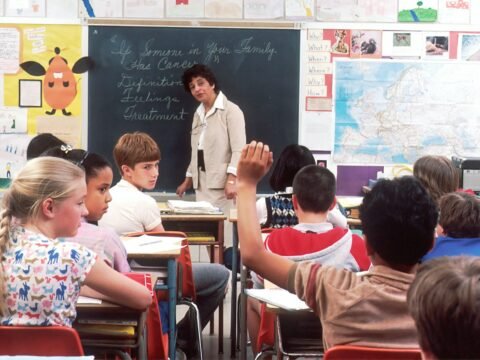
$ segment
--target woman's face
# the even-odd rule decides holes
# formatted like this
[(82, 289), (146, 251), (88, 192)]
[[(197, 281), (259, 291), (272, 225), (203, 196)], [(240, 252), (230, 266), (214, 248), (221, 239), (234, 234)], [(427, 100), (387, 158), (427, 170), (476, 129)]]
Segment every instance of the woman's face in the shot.
[(200, 77), (193, 77), (189, 85), (190, 90), (193, 97), (198, 101), (204, 104), (212, 105), (216, 97), (215, 88), (215, 84), (211, 85), (205, 78), (198, 76)]
[(108, 209), (108, 204), (112, 199), (109, 191), (113, 178), (113, 173), (111, 167), (106, 167), (97, 171), (97, 175), (88, 179), (87, 186), (87, 195), (85, 199), (85, 204), (88, 210), (87, 220), (91, 221), (98, 221)]

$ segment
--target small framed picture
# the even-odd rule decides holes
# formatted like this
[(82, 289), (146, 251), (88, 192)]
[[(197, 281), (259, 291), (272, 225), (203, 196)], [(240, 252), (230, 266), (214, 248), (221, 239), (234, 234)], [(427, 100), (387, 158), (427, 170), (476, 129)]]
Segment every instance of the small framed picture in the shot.
[(42, 80), (33, 80), (19, 79), (19, 107), (42, 107)]
[(327, 160), (322, 159), (318, 159), (316, 160), (317, 166), (318, 166), (326, 168), (327, 166)]

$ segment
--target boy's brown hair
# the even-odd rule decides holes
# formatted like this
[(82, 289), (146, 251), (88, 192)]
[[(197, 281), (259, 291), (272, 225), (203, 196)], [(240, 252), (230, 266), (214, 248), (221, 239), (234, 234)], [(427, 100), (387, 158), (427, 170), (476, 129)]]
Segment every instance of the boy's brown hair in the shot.
[(477, 337), (480, 332), (480, 272), (480, 257), (441, 257), (427, 261), (420, 266), (415, 278), (407, 294), (407, 300), (410, 312), (418, 329), (419, 343), (423, 351), (432, 355), (437, 359), (480, 359), (480, 342)]
[(457, 238), (475, 238), (480, 236), (480, 201), (474, 196), (470, 194), (461, 192), (447, 194), (441, 197), (439, 202), (440, 212), (439, 224), (441, 225), (445, 234), (450, 237)]
[(154, 161), (160, 160), (161, 157), (160, 150), (155, 140), (145, 133), (141, 132), (135, 132), (131, 133), (126, 133), (119, 138), (114, 148), (113, 153), (116, 164), (122, 176), (123, 176), (122, 165), (126, 165), (133, 169), (136, 164), (141, 162)]
[(416, 178), (419, 179), (422, 184), (427, 190), (434, 200), (437, 204), (441, 196), (448, 193), (456, 191), (459, 186), (459, 175), (458, 171), (447, 157), (428, 155), (420, 158), (414, 163), (413, 173)]

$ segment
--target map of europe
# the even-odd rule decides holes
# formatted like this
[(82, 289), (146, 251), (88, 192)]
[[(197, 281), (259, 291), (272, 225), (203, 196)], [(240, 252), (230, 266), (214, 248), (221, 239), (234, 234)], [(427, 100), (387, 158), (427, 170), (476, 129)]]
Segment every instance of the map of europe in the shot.
[(480, 72), (480, 63), (470, 62), (425, 61), (359, 60), (355, 61), (336, 61), (334, 72), (334, 115), (335, 119), (334, 162), (339, 163), (348, 163), (383, 164), (402, 163), (413, 164), (417, 158), (424, 155), (467, 156), (480, 156), (480, 82), (477, 77)]

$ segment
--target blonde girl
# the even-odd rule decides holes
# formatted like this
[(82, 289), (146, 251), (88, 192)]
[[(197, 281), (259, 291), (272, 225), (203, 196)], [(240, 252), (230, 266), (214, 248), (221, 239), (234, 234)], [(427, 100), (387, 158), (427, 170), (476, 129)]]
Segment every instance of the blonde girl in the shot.
[(84, 202), (86, 194), (85, 174), (79, 167), (63, 159), (47, 157), (30, 160), (13, 181), (4, 195), (0, 220), (0, 255), (2, 260), (0, 270), (0, 324), (5, 325), (62, 325), (71, 326), (76, 316), (75, 304), (80, 292), (81, 285), (85, 285), (99, 293), (101, 297), (132, 308), (144, 309), (152, 303), (149, 291), (144, 287), (110, 268), (91, 251), (76, 243), (57, 241), (57, 237), (75, 237), (82, 218), (88, 215)]

